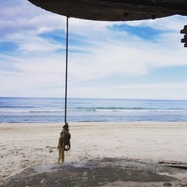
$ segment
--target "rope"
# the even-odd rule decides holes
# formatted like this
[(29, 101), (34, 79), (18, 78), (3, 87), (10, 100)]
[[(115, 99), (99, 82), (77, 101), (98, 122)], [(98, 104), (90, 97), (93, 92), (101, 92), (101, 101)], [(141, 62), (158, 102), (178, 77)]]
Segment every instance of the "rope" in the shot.
[(69, 30), (68, 32), (69, 25), (68, 21), (69, 23), (69, 19), (67, 16), (66, 23), (66, 66), (65, 81), (65, 112), (64, 121), (66, 125), (67, 121), (67, 86), (68, 72), (68, 38)]
[(68, 151), (71, 147), (70, 141), (71, 135), (69, 132), (69, 126), (67, 122), (67, 90), (68, 74), (68, 33), (69, 35), (68, 27), (68, 23), (69, 19), (67, 16), (66, 23), (66, 61), (65, 78), (65, 98), (64, 96), (65, 102), (65, 108), (64, 112), (65, 110), (64, 118), (65, 126), (64, 124), (61, 134), (60, 132), (59, 144), (58, 142), (59, 156), (58, 163), (60, 163), (60, 161), (64, 162), (64, 151)]

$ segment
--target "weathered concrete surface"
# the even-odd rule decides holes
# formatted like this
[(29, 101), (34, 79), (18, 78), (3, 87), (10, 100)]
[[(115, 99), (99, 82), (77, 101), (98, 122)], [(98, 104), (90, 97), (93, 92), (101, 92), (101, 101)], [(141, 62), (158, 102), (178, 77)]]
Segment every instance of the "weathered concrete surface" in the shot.
[[(53, 165), (44, 165), (29, 169), (23, 172), (4, 182), (1, 187), (41, 187), (56, 187), (69, 186), (73, 187), (104, 186), (120, 186), (124, 186), (129, 183), (133, 187), (132, 182), (136, 183), (136, 185), (141, 186), (140, 184), (146, 186), (146, 184), (153, 186), (158, 184), (162, 186), (181, 186), (186, 184), (182, 184), (179, 179), (174, 176), (181, 172), (181, 170), (173, 168), (162, 166), (157, 163), (151, 162), (143, 162), (135, 160), (129, 160), (105, 158), (101, 160), (94, 160), (71, 163), (60, 165), (55, 164)], [(182, 171), (183, 173), (187, 171)]]

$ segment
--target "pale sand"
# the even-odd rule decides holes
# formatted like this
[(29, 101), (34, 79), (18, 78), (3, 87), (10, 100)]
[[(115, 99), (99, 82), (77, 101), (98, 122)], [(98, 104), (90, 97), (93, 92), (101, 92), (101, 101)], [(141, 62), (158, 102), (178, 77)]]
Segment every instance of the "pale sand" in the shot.
[[(72, 149), (66, 153), (65, 160), (66, 163), (92, 159), (101, 159), (105, 157), (131, 159), (139, 159), (145, 161), (153, 161), (178, 162), (187, 164), (187, 123), (167, 123), (149, 122), (113, 123), (108, 123), (69, 123), (70, 127), (70, 132), (72, 136), (71, 141)], [(56, 149), (60, 131), (61, 131), (63, 123), (29, 123), (27, 124), (15, 123), (0, 124), (0, 155), (1, 159), (0, 170), (0, 180), (1, 182), (9, 177), (21, 172), (27, 168), (36, 166), (40, 164), (52, 164), (57, 163), (58, 153)], [(183, 178), (183, 179), (187, 178), (187, 173)]]

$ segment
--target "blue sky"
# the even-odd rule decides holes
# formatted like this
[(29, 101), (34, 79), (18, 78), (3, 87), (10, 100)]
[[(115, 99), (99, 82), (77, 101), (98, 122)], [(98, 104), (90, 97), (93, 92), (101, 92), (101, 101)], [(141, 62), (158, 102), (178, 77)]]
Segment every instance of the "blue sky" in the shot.
[[(78, 98), (119, 98), (142, 99), (187, 99), (187, 61), (186, 59), (187, 51), (180, 42), (181, 36), (180, 31), (186, 23), (186, 17), (178, 16), (173, 16), (160, 19), (126, 22), (100, 22), (70, 18), (69, 23), (69, 65), (68, 96)], [(0, 96), (15, 97), (64, 97), (65, 57), (65, 35), (66, 17), (48, 12), (31, 4), (26, 0), (1, 0), (0, 5), (0, 92)]]

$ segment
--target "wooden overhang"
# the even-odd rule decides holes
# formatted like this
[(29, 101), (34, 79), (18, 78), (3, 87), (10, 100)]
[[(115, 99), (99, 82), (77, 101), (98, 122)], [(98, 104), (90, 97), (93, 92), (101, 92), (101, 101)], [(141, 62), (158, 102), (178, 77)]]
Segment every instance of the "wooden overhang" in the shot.
[(174, 15), (182, 15), (187, 16), (187, 0), (28, 0), (35, 5), (51, 12), (70, 17), (93, 20), (110, 21), (130, 21), (135, 20), (152, 19), (169, 16)]

